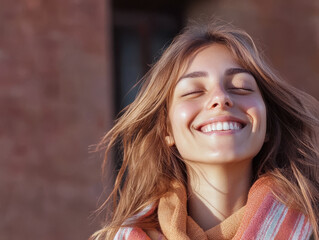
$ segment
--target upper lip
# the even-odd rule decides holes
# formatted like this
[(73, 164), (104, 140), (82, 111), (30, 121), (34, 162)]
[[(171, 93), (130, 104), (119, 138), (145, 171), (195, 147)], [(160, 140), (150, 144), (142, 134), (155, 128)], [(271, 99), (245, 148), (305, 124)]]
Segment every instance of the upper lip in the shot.
[(233, 116), (228, 115), (224, 115), (220, 116), (217, 116), (210, 118), (207, 120), (202, 122), (195, 126), (195, 129), (200, 131), (203, 126), (217, 122), (237, 122), (241, 124), (242, 124), (243, 128), (246, 124), (247, 123), (243, 120), (239, 118)]

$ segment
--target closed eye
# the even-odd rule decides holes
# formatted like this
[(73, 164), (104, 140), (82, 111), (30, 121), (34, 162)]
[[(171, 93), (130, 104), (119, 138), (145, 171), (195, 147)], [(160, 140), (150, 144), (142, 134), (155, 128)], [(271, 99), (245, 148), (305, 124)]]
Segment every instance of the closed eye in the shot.
[(187, 96), (199, 94), (203, 93), (203, 90), (194, 90), (196, 91), (191, 91), (182, 95), (181, 97), (186, 97)]
[(233, 87), (228, 89), (231, 91), (237, 93), (244, 93), (242, 94), (246, 93), (253, 92), (253, 89), (247, 88)]

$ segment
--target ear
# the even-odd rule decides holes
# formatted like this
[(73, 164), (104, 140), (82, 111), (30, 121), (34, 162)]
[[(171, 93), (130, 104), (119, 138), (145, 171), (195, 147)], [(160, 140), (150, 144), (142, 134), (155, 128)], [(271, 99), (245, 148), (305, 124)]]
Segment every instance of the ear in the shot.
[(168, 116), (166, 119), (166, 132), (165, 141), (168, 146), (171, 147), (175, 144), (175, 141), (172, 134), (171, 135), (172, 131), (171, 126)]
[(174, 145), (175, 143), (174, 138), (171, 136), (165, 136), (165, 140), (166, 144), (170, 147)]

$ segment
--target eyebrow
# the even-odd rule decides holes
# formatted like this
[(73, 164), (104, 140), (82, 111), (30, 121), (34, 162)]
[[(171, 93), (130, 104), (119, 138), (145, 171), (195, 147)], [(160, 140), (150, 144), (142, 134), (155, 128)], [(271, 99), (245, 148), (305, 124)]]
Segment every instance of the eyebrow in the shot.
[[(195, 71), (182, 76), (182, 77), (179, 78), (178, 82), (183, 79), (189, 78), (193, 78), (208, 77), (208, 72), (204, 71)], [(229, 76), (234, 75), (240, 73), (246, 73), (250, 74), (252, 73), (248, 70), (241, 68), (228, 68), (224, 73), (225, 76)]]
[(240, 73), (246, 73), (251, 74), (251, 72), (249, 70), (241, 68), (230, 68), (226, 70), (224, 74), (224, 75), (228, 76), (233, 75)]

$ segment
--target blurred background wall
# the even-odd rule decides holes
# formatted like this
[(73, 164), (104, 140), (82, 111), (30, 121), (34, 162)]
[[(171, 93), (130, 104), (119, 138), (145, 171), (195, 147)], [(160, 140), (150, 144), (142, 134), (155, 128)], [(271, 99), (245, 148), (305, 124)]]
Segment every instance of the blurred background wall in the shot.
[[(217, 16), (247, 30), (261, 47), (279, 73), (292, 84), (319, 99), (319, 2), (315, 0), (299, 1), (295, 0), (263, 1), (244, 0), (240, 1), (220, 0), (203, 1), (169, 0), (154, 1), (138, 0), (99, 0), (95, 1), (75, 0), (23, 0), (19, 1), (1, 0), (0, 15), (0, 169), (0, 239), (45, 239), (87, 239), (99, 226), (101, 218), (93, 219), (89, 216), (95, 209), (102, 190), (100, 171), (101, 159), (98, 154), (89, 154), (88, 147), (98, 142), (100, 138), (111, 126), (115, 115), (134, 98), (136, 91), (128, 91), (145, 73), (173, 38), (185, 24), (188, 17), (196, 17), (208, 14)], [(111, 170), (105, 180), (112, 180), (113, 176)], [(118, 159), (112, 159), (116, 166)]]
[(96, 143), (111, 124), (113, 112), (112, 81), (111, 12), (110, 1), (62, 0), (27, 0), (15, 1), (1, 1), (0, 14), (0, 136), (0, 217), (0, 239), (49, 239), (86, 239), (98, 227), (90, 222), (89, 214), (96, 209), (97, 200), (102, 190), (100, 183), (100, 161), (88, 153), (88, 146)]

